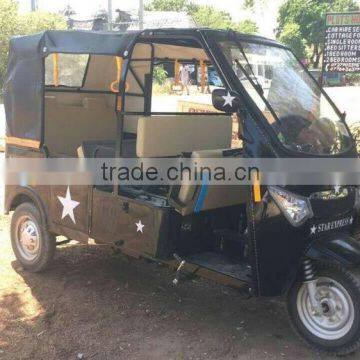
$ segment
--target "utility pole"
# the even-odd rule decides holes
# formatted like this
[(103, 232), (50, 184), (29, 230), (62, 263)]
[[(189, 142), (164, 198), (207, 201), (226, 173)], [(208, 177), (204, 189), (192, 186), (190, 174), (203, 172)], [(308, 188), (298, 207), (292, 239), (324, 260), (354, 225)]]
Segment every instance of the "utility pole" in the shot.
[(36, 11), (37, 9), (37, 1), (35, 0), (31, 0), (31, 11)]
[(139, 22), (139, 29), (142, 30), (143, 30), (144, 26), (144, 5), (143, 0), (139, 0), (139, 8), (138, 12)]
[(113, 26), (112, 21), (112, 0), (108, 0), (108, 27), (109, 31), (112, 31), (112, 24)]

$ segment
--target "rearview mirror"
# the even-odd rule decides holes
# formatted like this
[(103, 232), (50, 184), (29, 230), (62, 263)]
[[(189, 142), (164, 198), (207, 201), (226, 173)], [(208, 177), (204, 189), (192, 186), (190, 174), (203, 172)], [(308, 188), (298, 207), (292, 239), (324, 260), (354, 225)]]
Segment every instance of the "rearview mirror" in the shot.
[(213, 105), (217, 110), (228, 113), (232, 113), (237, 112), (237, 111), (240, 107), (241, 103), (239, 98), (234, 92), (226, 90), (227, 89), (215, 89), (212, 93), (212, 101)]

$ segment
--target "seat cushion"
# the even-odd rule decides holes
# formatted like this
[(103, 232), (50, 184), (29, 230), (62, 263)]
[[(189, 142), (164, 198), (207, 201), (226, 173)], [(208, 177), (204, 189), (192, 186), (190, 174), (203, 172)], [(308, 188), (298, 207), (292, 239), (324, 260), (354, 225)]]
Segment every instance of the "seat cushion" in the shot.
[(227, 148), (231, 147), (232, 125), (232, 120), (230, 116), (226, 115), (158, 115), (159, 116), (140, 117), (138, 122), (136, 152), (138, 157), (164, 157), (177, 156), (184, 152), (190, 152), (198, 150), (205, 150)]
[[(179, 210), (183, 216), (195, 212), (237, 205), (246, 202), (248, 187), (243, 185), (192, 185), (182, 184), (178, 194), (178, 199), (183, 206)], [(207, 158), (209, 159), (214, 158), (238, 157), (241, 153), (241, 149), (215, 149), (217, 150), (194, 151), (191, 156), (192, 159)], [(201, 199), (199, 199), (200, 190), (201, 186), (205, 187), (205, 196)]]

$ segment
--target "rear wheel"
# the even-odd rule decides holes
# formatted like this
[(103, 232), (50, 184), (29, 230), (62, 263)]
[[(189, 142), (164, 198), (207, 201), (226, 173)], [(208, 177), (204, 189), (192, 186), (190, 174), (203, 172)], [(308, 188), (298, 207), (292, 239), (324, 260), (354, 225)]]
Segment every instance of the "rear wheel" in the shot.
[(46, 269), (49, 265), (54, 255), (56, 244), (55, 237), (49, 233), (45, 225), (42, 220), (39, 210), (31, 203), (23, 203), (16, 208), (11, 219), (11, 241), (13, 250), (17, 259), (26, 270), (33, 272), (39, 272)]
[(330, 264), (321, 266), (317, 273), (317, 277), (315, 297), (320, 306), (320, 311), (314, 311), (311, 305), (307, 284), (301, 281), (296, 282), (289, 292), (287, 306), (291, 322), (301, 337), (318, 350), (337, 355), (344, 355), (355, 351), (360, 345), (360, 282), (357, 274), (342, 267)]

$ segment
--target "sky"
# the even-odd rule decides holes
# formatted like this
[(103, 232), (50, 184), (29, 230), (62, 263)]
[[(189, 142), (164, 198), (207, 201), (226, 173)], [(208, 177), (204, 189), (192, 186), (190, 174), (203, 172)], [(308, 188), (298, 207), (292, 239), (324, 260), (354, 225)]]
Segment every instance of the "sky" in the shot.
[[(253, 12), (244, 10), (243, 6), (244, 0), (193, 0), (193, 2), (202, 5), (210, 5), (216, 7), (217, 9), (226, 11), (230, 13), (234, 21), (240, 21), (250, 17), (258, 24), (260, 36), (274, 37), (274, 30), (276, 27), (276, 21), (278, 8), (283, 0), (274, 0), (255, 2), (258, 4)], [(65, 8), (68, 3), (78, 14), (74, 17), (81, 19), (89, 18), (101, 8), (107, 9), (108, 0), (37, 0), (39, 10), (44, 10), (53, 12), (57, 12)], [(113, 9), (119, 9), (136, 13), (137, 11), (139, 0), (112, 0), (113, 4)], [(30, 10), (30, 6), (31, 0), (19, 0), (20, 12), (26, 12)], [(144, 0), (145, 4), (148, 1)]]

